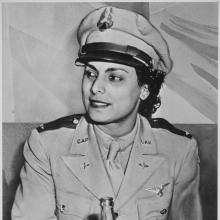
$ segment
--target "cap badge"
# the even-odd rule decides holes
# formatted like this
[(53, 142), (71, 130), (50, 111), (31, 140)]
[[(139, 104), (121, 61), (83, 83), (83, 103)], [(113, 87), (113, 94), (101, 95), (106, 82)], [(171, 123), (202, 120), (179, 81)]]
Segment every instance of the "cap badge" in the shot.
[(113, 26), (112, 15), (113, 9), (111, 8), (105, 8), (105, 10), (103, 11), (97, 24), (97, 28), (98, 27), (100, 31), (105, 31), (107, 29), (111, 28)]

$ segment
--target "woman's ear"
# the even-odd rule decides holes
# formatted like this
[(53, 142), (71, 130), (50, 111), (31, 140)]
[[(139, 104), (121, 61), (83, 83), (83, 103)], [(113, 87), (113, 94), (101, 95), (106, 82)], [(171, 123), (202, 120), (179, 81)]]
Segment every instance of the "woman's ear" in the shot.
[(140, 98), (141, 100), (145, 100), (149, 95), (148, 85), (146, 84), (142, 86), (141, 89)]

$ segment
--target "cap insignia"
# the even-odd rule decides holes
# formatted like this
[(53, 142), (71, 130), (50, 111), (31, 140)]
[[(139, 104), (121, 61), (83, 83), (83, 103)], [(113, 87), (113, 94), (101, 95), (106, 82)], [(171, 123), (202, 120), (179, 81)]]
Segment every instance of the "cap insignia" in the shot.
[(105, 10), (103, 11), (97, 24), (97, 28), (98, 27), (100, 31), (105, 31), (107, 29), (111, 28), (113, 26), (112, 15), (113, 9), (111, 8), (105, 8)]

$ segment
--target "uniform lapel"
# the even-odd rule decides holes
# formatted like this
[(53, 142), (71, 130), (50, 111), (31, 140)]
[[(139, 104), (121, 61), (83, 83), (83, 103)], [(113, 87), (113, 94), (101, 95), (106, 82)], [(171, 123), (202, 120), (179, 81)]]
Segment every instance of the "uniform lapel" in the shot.
[(149, 124), (147, 120), (143, 118), (140, 118), (138, 128), (138, 132), (136, 136), (128, 164), (124, 179), (121, 186), (117, 197), (115, 203), (115, 208), (118, 209), (122, 207), (132, 196), (136, 194), (151, 177), (162, 164), (164, 162), (165, 158), (157, 154), (157, 147), (155, 139)]
[(87, 191), (88, 190), (94, 196), (98, 199), (102, 197), (110, 196), (114, 197), (113, 191), (101, 157), (96, 139), (92, 125), (88, 124), (84, 117), (79, 123), (76, 129), (72, 146), (68, 155), (62, 156), (63, 161), (70, 170), (75, 177), (80, 181)]

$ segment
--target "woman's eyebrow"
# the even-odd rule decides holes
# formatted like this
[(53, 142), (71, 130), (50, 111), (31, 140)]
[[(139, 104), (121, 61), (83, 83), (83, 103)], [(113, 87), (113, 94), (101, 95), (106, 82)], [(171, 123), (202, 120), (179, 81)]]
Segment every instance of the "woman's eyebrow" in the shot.
[(92, 65), (87, 63), (85, 66), (85, 67), (89, 67), (97, 72), (97, 68), (96, 70), (95, 66)]
[(114, 67), (106, 69), (106, 71), (105, 72), (118, 71), (118, 70), (128, 73), (128, 71), (122, 68), (117, 67)]

